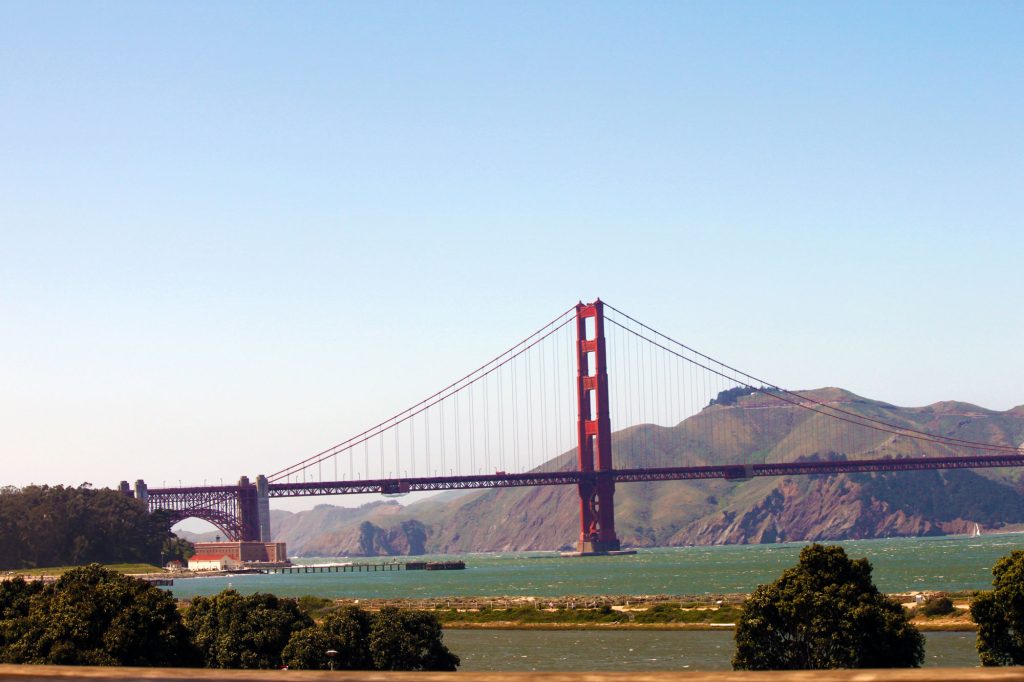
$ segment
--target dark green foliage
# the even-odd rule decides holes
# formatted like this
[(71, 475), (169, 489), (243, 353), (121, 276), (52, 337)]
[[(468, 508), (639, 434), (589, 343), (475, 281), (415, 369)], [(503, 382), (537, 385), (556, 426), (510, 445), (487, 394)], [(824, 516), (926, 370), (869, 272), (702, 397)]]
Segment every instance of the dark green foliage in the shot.
[(56, 583), (42, 587), (14, 580), (0, 585), (0, 608), (3, 616), (0, 658), (3, 662), (72, 665), (175, 666), (194, 664), (197, 659), (171, 595), (142, 581), (93, 565), (68, 570)]
[(369, 649), (371, 618), (368, 613), (354, 606), (347, 606), (328, 615), (317, 625), (294, 634), (284, 650), (282, 656), (284, 663), (291, 668), (320, 670), (329, 668), (330, 659), (325, 652), (331, 650), (338, 651), (333, 663), (336, 670), (365, 670), (374, 669)]
[(259, 669), (278, 668), (282, 666), (281, 653), (293, 634), (312, 625), (312, 619), (300, 610), (295, 601), (282, 599), (270, 594), (257, 594), (244, 596), (233, 590), (226, 590), (212, 597), (196, 597), (184, 617), (184, 622), (207, 667)]
[(842, 547), (814, 544), (803, 548), (797, 566), (786, 570), (773, 584), (760, 586), (746, 601), (735, 632), (736, 648), (732, 666), (740, 670), (919, 667), (923, 661), (924, 641), (922, 636), (910, 623), (901, 606), (878, 592), (871, 579), (871, 565), (866, 559), (850, 560)]
[(337, 670), (455, 671), (460, 661), (443, 643), (441, 626), (437, 617), (429, 612), (400, 610), (389, 606), (372, 616), (358, 607), (348, 606), (328, 614), (319, 624), (295, 633), (283, 651), (282, 660), (289, 668), (322, 670), (330, 668), (330, 659), (327, 655), (328, 650), (337, 651), (333, 666)]
[(302, 595), (297, 600), (297, 604), (300, 610), (310, 616), (315, 618), (323, 615), (333, 608), (335, 604), (333, 600), (327, 598), (311, 595)]
[(1011, 486), (987, 478), (969, 470), (950, 470), (944, 471), (894, 472), (851, 475), (853, 481), (862, 485), (865, 500), (872, 498), (885, 502), (893, 509), (943, 521), (958, 519), (970, 519), (989, 526), (1005, 523), (1024, 523), (1024, 506), (1021, 494)]
[(675, 605), (665, 604), (658, 604), (634, 615), (633, 621), (637, 623), (731, 623), (736, 621), (740, 615), (740, 610), (736, 606), (725, 605), (719, 608), (681, 608)]
[[(283, 665), (296, 670), (326, 670), (330, 668), (330, 659), (326, 652), (337, 649), (330, 634), (318, 626), (312, 626), (293, 634), (281, 655)], [(347, 661), (339, 661), (335, 660), (335, 669), (340, 670), (350, 669), (345, 665)]]
[(476, 611), (460, 611), (452, 609), (439, 613), (439, 618), (446, 623), (462, 622), (491, 623), (498, 622), (531, 623), (611, 623), (629, 621), (629, 615), (623, 612), (613, 610), (609, 605), (596, 608), (581, 608), (569, 609), (562, 607), (550, 610), (523, 605), (504, 609), (483, 608)]
[(186, 540), (175, 535), (169, 535), (164, 541), (161, 550), (162, 559), (164, 564), (171, 561), (176, 560), (180, 561), (184, 564), (187, 564), (188, 559), (195, 554), (194, 544)]
[(755, 393), (755, 389), (749, 386), (738, 386), (726, 390), (720, 391), (715, 398), (709, 402), (709, 406), (718, 405), (726, 406), (736, 404), (739, 398)]
[(11, 569), (103, 563), (157, 563), (160, 558), (160, 547), (169, 534), (167, 518), (161, 514), (149, 514), (142, 502), (110, 489), (94, 490), (86, 484), (78, 488), (39, 486), (0, 489), (0, 568)]
[(37, 581), (27, 582), (21, 578), (17, 578), (0, 582), (0, 662), (8, 661), (7, 650), (8, 645), (18, 642), (24, 635), (28, 628), (28, 616), (32, 598), (43, 591), (43, 584)]
[(405, 611), (392, 607), (385, 607), (379, 611), (373, 619), (369, 635), (369, 650), (374, 668), (378, 670), (439, 671), (455, 671), (461, 660), (443, 644), (441, 626), (435, 615), (424, 611)]
[(981, 663), (985, 666), (1010, 665), (1024, 665), (1024, 551), (1017, 550), (999, 560), (993, 568), (993, 590), (979, 594), (972, 600), (970, 608), (972, 616), (978, 627), (977, 646)]
[(918, 612), (926, 616), (936, 616), (949, 615), (955, 611), (955, 607), (952, 600), (945, 596), (940, 596), (936, 595), (928, 598), (917, 608)]
[(728, 406), (736, 404), (740, 398), (757, 393), (767, 394), (778, 393), (780, 389), (763, 385), (757, 388), (748, 385), (746, 386), (738, 386), (728, 389), (719, 392), (716, 397), (709, 402), (709, 407), (716, 405)]
[[(443, 645), (440, 623), (431, 613), (387, 608), (374, 616), (352, 605), (328, 613), (317, 626), (295, 601), (264, 594), (243, 596), (229, 589), (213, 597), (196, 597), (182, 618), (170, 593), (94, 564), (66, 572), (56, 583), (46, 585), (17, 578), (0, 583), (0, 663), (82, 665), (156, 666), (202, 666), (214, 668), (280, 668), (283, 663), (295, 668), (325, 669), (329, 666), (328, 650), (336, 650), (335, 668), (341, 670), (455, 670), (460, 660)], [(321, 604), (319, 598), (306, 598), (307, 602)]]

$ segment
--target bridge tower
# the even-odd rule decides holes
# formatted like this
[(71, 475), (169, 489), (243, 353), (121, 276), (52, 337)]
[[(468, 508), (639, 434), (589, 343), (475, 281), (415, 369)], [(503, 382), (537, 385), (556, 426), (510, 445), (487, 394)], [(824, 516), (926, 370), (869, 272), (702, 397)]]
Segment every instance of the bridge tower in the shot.
[(613, 470), (608, 382), (604, 326), (603, 303), (598, 299), (590, 304), (579, 303), (576, 307), (577, 342), (578, 448), (579, 471), (584, 474), (579, 484), (581, 530), (578, 546), (579, 553), (601, 553), (620, 550), (620, 543), (615, 533), (614, 520), (614, 479), (599, 473)]

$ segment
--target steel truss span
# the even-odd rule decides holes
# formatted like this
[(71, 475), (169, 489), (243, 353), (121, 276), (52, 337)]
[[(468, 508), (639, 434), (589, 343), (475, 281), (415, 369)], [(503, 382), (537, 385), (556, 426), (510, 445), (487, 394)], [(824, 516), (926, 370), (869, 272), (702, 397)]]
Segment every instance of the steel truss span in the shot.
[(243, 537), (244, 529), (238, 514), (238, 491), (237, 487), (219, 486), (215, 487), (154, 489), (148, 493), (148, 503), (151, 510), (165, 510), (172, 525), (192, 517), (202, 518), (212, 524), (224, 533), (227, 538), (233, 539)]
[(716, 479), (739, 480), (754, 477), (796, 475), (822, 475), (846, 473), (884, 472), (950, 469), (1013, 467), (1024, 466), (1024, 454), (962, 457), (932, 457), (873, 460), (847, 460), (741, 465), (727, 465), (696, 467), (670, 467), (651, 469), (618, 469), (584, 472), (572, 471), (420, 478), (294, 483), (270, 483), (268, 492), (270, 497), (290, 497), (359, 494), (401, 494), (410, 492), (522, 487), (552, 485), (576, 485), (589, 480), (609, 479), (617, 483), (681, 480)]

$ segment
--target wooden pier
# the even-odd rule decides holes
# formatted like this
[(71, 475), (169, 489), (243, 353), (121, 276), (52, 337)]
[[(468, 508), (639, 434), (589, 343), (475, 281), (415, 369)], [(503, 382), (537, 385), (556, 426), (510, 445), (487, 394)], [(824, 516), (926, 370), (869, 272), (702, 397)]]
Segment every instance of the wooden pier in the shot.
[(392, 561), (377, 563), (348, 563), (313, 565), (295, 565), (288, 567), (277, 567), (264, 569), (267, 574), (324, 573), (369, 572), (411, 570), (461, 570), (466, 567), (463, 561), (447, 562), (402, 562)]

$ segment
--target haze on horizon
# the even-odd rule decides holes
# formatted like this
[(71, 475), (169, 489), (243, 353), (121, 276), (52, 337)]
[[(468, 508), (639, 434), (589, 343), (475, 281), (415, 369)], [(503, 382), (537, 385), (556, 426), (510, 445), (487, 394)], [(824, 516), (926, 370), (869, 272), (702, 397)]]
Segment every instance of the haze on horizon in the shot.
[[(1001, 411), (1024, 403), (1023, 315), (1024, 192), (1024, 9), (1012, 3), (591, 5), (582, 3), (250, 5), (5, 3), (0, 9), (0, 387), (0, 434), (5, 486), (35, 483), (112, 486), (122, 479), (201, 485), (274, 471), (325, 448), (421, 399), (519, 339), (577, 301), (599, 297), (703, 351), (789, 389), (835, 386), (903, 406), (958, 399)], [(307, 499), (283, 507), (305, 508), (323, 500)]]

